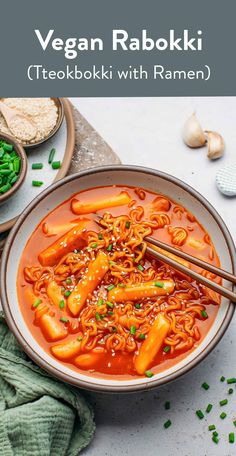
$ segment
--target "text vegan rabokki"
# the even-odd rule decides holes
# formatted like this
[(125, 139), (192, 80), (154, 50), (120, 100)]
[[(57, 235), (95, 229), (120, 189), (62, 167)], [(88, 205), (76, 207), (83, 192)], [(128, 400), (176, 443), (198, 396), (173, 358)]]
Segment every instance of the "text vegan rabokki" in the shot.
[[(144, 236), (151, 235), (182, 250), (218, 266), (219, 262), (215, 249), (208, 234), (191, 213), (165, 196), (137, 188), (112, 186), (82, 191), (56, 208), (39, 224), (25, 247), (20, 263), (17, 286), (21, 310), (31, 332), (39, 343), (51, 356), (77, 370), (87, 371), (88, 375), (108, 375), (123, 378), (134, 376), (150, 376), (177, 363), (199, 344), (206, 334), (215, 318), (220, 300), (219, 295), (166, 265), (146, 255)], [(197, 269), (200, 273), (218, 281), (211, 273)], [(184, 260), (178, 259), (181, 263), (194, 268)]]

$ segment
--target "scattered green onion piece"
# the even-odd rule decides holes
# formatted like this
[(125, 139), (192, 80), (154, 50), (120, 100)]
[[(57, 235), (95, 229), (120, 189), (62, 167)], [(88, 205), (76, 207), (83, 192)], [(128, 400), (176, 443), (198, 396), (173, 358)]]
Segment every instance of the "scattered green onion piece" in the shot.
[(116, 265), (116, 262), (112, 261), (109, 261), (109, 264), (112, 265)]
[(229, 387), (228, 394), (233, 394), (233, 390), (234, 389), (230, 388)]
[(111, 316), (114, 315), (114, 312), (110, 311), (106, 312), (109, 313), (107, 314)]
[(152, 371), (149, 370), (145, 372), (145, 376), (149, 378), (153, 377), (154, 373), (153, 375)]
[(204, 415), (202, 411), (201, 410), (197, 410), (196, 412), (196, 416), (197, 415), (199, 419), (203, 419), (204, 417)]
[(79, 342), (82, 341), (83, 337), (82, 336), (78, 336), (77, 339)]
[(119, 282), (118, 287), (123, 288), (127, 287), (126, 286), (124, 283), (120, 283)]
[(113, 325), (112, 329), (115, 334), (117, 332), (117, 328), (114, 326)]
[(172, 423), (171, 424), (171, 420), (167, 420), (164, 424), (164, 428), (166, 429), (170, 427)]
[(21, 161), (19, 157), (15, 158), (17, 159), (14, 159), (13, 163), (14, 171), (17, 173), (19, 173), (20, 169), (20, 165)]
[(228, 401), (229, 400), (226, 399), (222, 400), (219, 402), (220, 406), (222, 406), (227, 405)]
[(55, 148), (52, 148), (49, 155), (48, 162), (50, 165), (53, 161), (56, 150)]
[(95, 249), (96, 247), (97, 249), (98, 244), (96, 243), (92, 243), (91, 246), (91, 248)]
[(107, 289), (109, 291), (110, 291), (114, 288), (116, 287), (114, 286), (116, 285), (112, 284), (108, 286)]
[(110, 252), (112, 251), (113, 245), (114, 244), (109, 244), (107, 248), (107, 251)]
[(51, 167), (52, 165), (52, 169), (60, 169), (61, 167), (61, 161), (56, 161), (52, 162)]
[(165, 409), (168, 410), (170, 409), (170, 401), (166, 401), (165, 404)]
[(130, 329), (130, 333), (131, 335), (135, 335), (136, 333), (136, 327), (135, 326), (131, 326)]
[(43, 168), (43, 163), (33, 163), (32, 166), (33, 171), (34, 170), (38, 170)]
[(232, 377), (234, 378), (231, 378), (227, 379), (227, 383), (230, 384), (236, 383), (236, 378)]
[(236, 420), (234, 420), (233, 423), (236, 428)]
[(166, 354), (167, 353), (169, 352), (171, 347), (167, 345), (167, 347), (166, 345), (163, 350)]
[(224, 412), (223, 411), (220, 415), (220, 417), (222, 420), (226, 418), (227, 414)]
[(221, 376), (220, 381), (223, 382), (225, 381), (225, 377), (223, 376)]
[(137, 270), (138, 268), (141, 272), (144, 271), (144, 267), (140, 264), (137, 266)]
[(106, 314), (101, 314), (101, 318), (105, 318), (106, 316)]
[(66, 284), (71, 284), (72, 283), (72, 279), (70, 277), (66, 279)]
[(0, 188), (0, 193), (5, 193), (9, 190), (11, 189), (11, 184), (8, 183), (6, 184), (1, 187)]
[(141, 304), (137, 303), (136, 305), (135, 303), (135, 307), (136, 309), (140, 309), (141, 308)]
[(229, 443), (234, 443), (235, 441), (235, 436), (234, 432), (230, 432), (232, 433), (229, 433)]
[(213, 405), (210, 403), (209, 403), (206, 409), (206, 413), (210, 413), (211, 409), (212, 411)]
[(68, 318), (64, 317), (60, 317), (60, 321), (66, 323), (70, 322), (69, 321)]
[(98, 306), (104, 305), (103, 304), (103, 299), (100, 298), (98, 301)]
[(128, 221), (126, 221), (125, 226), (125, 228), (129, 229), (130, 227), (130, 222)]
[(39, 307), (38, 306), (42, 301), (39, 297), (38, 300), (37, 298), (33, 304), (34, 309), (35, 308)]
[(214, 431), (213, 434), (214, 436), (218, 437), (218, 435), (219, 435), (217, 431)]
[(138, 338), (142, 340), (145, 340), (146, 337), (145, 334), (141, 333), (142, 334), (139, 334)]
[(61, 291), (64, 292), (65, 292), (65, 288), (63, 287), (61, 287)]
[(5, 151), (12, 152), (13, 150), (13, 146), (11, 144), (4, 142), (2, 145), (2, 146), (4, 150)]
[(43, 181), (39, 181), (33, 180), (32, 182), (32, 186), (37, 187), (39, 187), (43, 185)]
[(101, 320), (101, 318), (98, 312), (96, 312), (95, 315), (96, 320), (99, 321)]
[(64, 300), (61, 300), (59, 303), (60, 310), (61, 308), (62, 310), (65, 306), (65, 304)]
[(216, 428), (216, 426), (214, 425), (209, 425), (208, 428), (209, 431), (214, 431)]
[(201, 385), (203, 389), (207, 390), (211, 387), (205, 382)]
[(107, 302), (108, 307), (113, 308), (114, 306), (114, 304), (108, 301)]
[(156, 281), (154, 285), (157, 287), (162, 288), (164, 287), (164, 283), (159, 281)]
[(218, 444), (219, 440), (218, 436), (214, 435), (212, 437), (212, 441), (217, 444)]
[(72, 292), (68, 290), (66, 291), (65, 291), (64, 295), (65, 297), (69, 297), (71, 293)]
[(201, 310), (201, 313), (204, 318), (208, 318), (208, 315), (206, 311), (205, 310)]
[(98, 239), (101, 240), (103, 239), (103, 234), (101, 233), (98, 234)]

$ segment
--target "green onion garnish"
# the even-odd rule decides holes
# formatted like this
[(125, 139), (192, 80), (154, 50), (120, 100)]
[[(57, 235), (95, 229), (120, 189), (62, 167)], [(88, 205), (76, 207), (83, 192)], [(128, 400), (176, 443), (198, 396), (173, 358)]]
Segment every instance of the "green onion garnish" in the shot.
[(113, 247), (113, 244), (112, 243), (108, 245), (107, 250), (107, 251), (111, 252)]
[(211, 409), (212, 411), (213, 405), (210, 403), (209, 403), (206, 409), (206, 412), (209, 413), (210, 413)]
[(110, 291), (114, 288), (116, 287), (114, 286), (116, 285), (112, 284), (108, 286), (107, 289), (109, 291)]
[(130, 329), (130, 333), (131, 335), (135, 335), (136, 333), (136, 327), (135, 326), (131, 326)]
[(114, 312), (110, 311), (106, 312), (109, 313), (107, 314), (111, 316), (114, 315)]
[(112, 261), (109, 261), (109, 264), (112, 265), (116, 265), (116, 262)]
[(37, 298), (33, 304), (34, 309), (35, 308), (39, 307), (38, 306), (42, 301), (39, 297), (38, 300)]
[(166, 401), (165, 404), (165, 409), (168, 410), (170, 409), (170, 401)]
[(98, 306), (104, 305), (103, 304), (103, 299), (100, 298), (98, 301)]
[(217, 444), (218, 444), (219, 440), (218, 436), (217, 436), (213, 434), (212, 439), (213, 442)]
[(233, 390), (234, 389), (230, 388), (229, 387), (228, 394), (233, 394)]
[(130, 222), (128, 221), (126, 221), (125, 226), (125, 228), (129, 229), (130, 227)]
[(135, 307), (136, 309), (140, 309), (141, 308), (141, 304), (137, 303), (136, 305), (135, 303)]
[(43, 163), (33, 163), (32, 165), (32, 169), (37, 170), (38, 169), (42, 169), (43, 167)]
[(2, 145), (2, 146), (4, 150), (4, 151), (11, 152), (13, 151), (13, 145), (12, 145), (8, 143), (4, 142)]
[(213, 432), (213, 436), (214, 436), (218, 437), (218, 433), (219, 432), (215, 431)]
[(77, 339), (79, 342), (82, 341), (83, 337), (82, 336), (78, 336)]
[(203, 389), (207, 390), (211, 387), (205, 382), (201, 385)]
[(236, 420), (234, 420), (233, 423), (236, 428)]
[(69, 321), (68, 318), (64, 317), (60, 317), (60, 321), (66, 323), (70, 322)]
[(223, 411), (220, 415), (220, 417), (222, 420), (226, 418), (227, 414), (224, 412)]
[(227, 404), (229, 402), (227, 401), (229, 400), (225, 399), (223, 400), (222, 400), (219, 402), (220, 406), (223, 406)]
[(159, 281), (157, 281), (153, 284), (157, 287), (162, 288), (164, 287), (164, 283)]
[(221, 376), (220, 381), (223, 382), (225, 381), (225, 377), (223, 376)]
[(171, 420), (167, 420), (164, 424), (165, 425), (163, 425), (165, 429), (169, 428), (170, 427), (172, 423), (171, 424)]
[(51, 163), (52, 169), (57, 169), (61, 168), (61, 161), (54, 161)]
[(142, 334), (139, 334), (138, 338), (142, 340), (145, 340), (146, 337), (145, 334), (141, 333)]
[(65, 291), (64, 295), (65, 297), (69, 297), (71, 293), (72, 292), (68, 290), (66, 291)]
[(235, 436), (234, 432), (230, 432), (232, 433), (229, 433), (229, 443), (234, 443), (235, 439)]
[(144, 271), (144, 267), (140, 264), (137, 266), (137, 270), (138, 268), (141, 272)]
[(32, 182), (32, 186), (37, 187), (39, 187), (43, 185), (43, 181), (39, 181), (33, 180)]
[(113, 308), (114, 306), (114, 304), (108, 301), (107, 302), (108, 307)]
[(98, 244), (96, 243), (92, 243), (91, 246), (91, 248), (95, 249), (96, 247), (97, 249)]
[(59, 306), (62, 310), (65, 306), (65, 304), (64, 300), (62, 300), (59, 302)]
[(66, 284), (71, 284), (72, 283), (72, 279), (70, 277), (66, 279)]
[(197, 415), (199, 419), (203, 419), (204, 417), (204, 415), (202, 411), (201, 410), (197, 410), (196, 412), (196, 416)]
[(119, 282), (118, 287), (123, 288), (127, 287), (126, 286), (124, 283), (120, 283)]
[(53, 161), (56, 150), (55, 148), (52, 148), (49, 155), (48, 162), (50, 165)]
[(208, 315), (206, 311), (205, 310), (201, 310), (201, 313), (204, 318), (208, 318)]
[(232, 377), (234, 378), (231, 378), (227, 379), (227, 383), (230, 384), (236, 383), (236, 378)]
[(149, 378), (153, 377), (154, 373), (153, 375), (152, 371), (149, 370), (145, 372), (145, 376)]
[(216, 428), (216, 426), (214, 425), (209, 425), (208, 428), (209, 431), (214, 431)]
[(169, 346), (165, 346), (163, 350), (166, 354), (167, 353), (169, 352), (171, 347)]
[(98, 239), (101, 240), (103, 239), (103, 234), (101, 233), (98, 234)]
[(95, 315), (96, 320), (99, 321), (101, 320), (101, 318), (98, 312), (96, 312)]

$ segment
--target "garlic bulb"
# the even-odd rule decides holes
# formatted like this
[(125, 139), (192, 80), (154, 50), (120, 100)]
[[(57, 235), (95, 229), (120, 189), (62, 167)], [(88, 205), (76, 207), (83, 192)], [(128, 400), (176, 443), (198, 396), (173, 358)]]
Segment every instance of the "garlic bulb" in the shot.
[(204, 133), (198, 120), (195, 113), (193, 113), (188, 119), (185, 124), (183, 130), (183, 139), (186, 145), (187, 145), (192, 148), (196, 148), (204, 146), (206, 142), (206, 138)]
[(208, 152), (207, 157), (211, 160), (217, 159), (221, 157), (223, 155), (225, 146), (224, 141), (222, 137), (219, 133), (212, 131), (206, 131), (207, 137)]

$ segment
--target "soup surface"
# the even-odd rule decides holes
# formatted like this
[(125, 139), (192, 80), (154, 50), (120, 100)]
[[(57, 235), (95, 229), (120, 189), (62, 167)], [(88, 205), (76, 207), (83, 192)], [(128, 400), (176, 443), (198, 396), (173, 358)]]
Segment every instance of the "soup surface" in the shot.
[[(145, 236), (150, 235), (219, 267), (219, 260), (209, 235), (191, 213), (181, 205), (162, 195), (138, 188), (112, 186), (95, 188), (80, 192), (56, 208), (44, 218), (33, 233), (24, 249), (19, 266), (17, 285), (20, 307), (28, 327), (39, 344), (54, 358), (76, 370), (85, 371), (90, 375), (103, 376), (115, 376), (119, 378), (148, 377), (177, 363), (199, 345), (215, 319), (220, 301), (219, 295), (165, 264), (146, 255)], [(220, 280), (210, 273), (194, 266), (183, 260), (177, 259), (183, 264), (216, 281)]]

